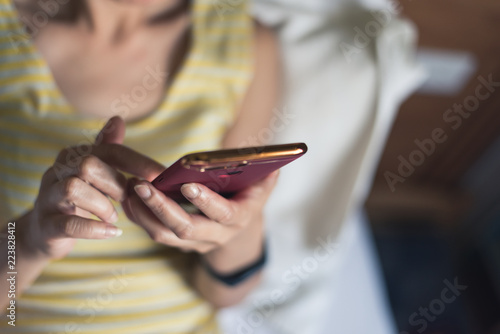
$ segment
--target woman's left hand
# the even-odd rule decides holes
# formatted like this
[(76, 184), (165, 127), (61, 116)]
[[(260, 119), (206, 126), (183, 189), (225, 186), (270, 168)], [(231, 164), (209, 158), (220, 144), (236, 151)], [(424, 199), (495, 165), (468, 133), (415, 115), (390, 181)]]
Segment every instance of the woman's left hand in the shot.
[[(257, 183), (238, 193), (230, 199), (225, 198), (201, 184), (194, 183), (184, 184), (181, 188), (182, 194), (204, 214), (189, 214), (176, 202), (165, 195), (148, 182), (135, 179), (129, 181), (135, 190), (124, 203), (124, 209), (130, 219), (144, 228), (154, 241), (186, 251), (195, 251), (202, 254), (226, 248), (230, 245), (240, 246), (248, 252), (260, 251), (262, 246), (263, 214), (263, 208), (276, 182), (278, 172), (276, 171)], [(248, 247), (254, 248), (252, 251)]]

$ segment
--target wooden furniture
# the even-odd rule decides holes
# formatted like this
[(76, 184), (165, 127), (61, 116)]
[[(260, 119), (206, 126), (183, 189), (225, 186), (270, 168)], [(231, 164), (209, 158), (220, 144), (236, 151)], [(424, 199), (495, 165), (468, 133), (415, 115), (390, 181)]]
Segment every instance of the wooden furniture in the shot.
[[(437, 96), (416, 94), (410, 97), (402, 106), (395, 122), (379, 165), (373, 188), (366, 205), (368, 211), (374, 222), (379, 222), (408, 217), (431, 218), (445, 225), (453, 224), (461, 217), (465, 215), (470, 197), (461, 186), (463, 178), (490, 145), (500, 135), (500, 87), (496, 87), (489, 97), (479, 102), (477, 109), (455, 129), (443, 120), (443, 115), (456, 104), (470, 103), (476, 94), (476, 87), (482, 83), (476, 77), (491, 78), (496, 82), (500, 82), (500, 2), (485, 0), (447, 0), (419, 1), (401, 0), (404, 15), (415, 23), (419, 31), (419, 46), (471, 52), (478, 60), (478, 69), (461, 93), (456, 96)], [(404, 183), (397, 183), (395, 192), (391, 191), (384, 176), (385, 171), (396, 172), (399, 164), (398, 155), (408, 158), (417, 147), (414, 141), (431, 137), (432, 130), (442, 128), (446, 133), (447, 139), (436, 146), (435, 152), (425, 158), (424, 163), (416, 168), (412, 175), (406, 178)]]

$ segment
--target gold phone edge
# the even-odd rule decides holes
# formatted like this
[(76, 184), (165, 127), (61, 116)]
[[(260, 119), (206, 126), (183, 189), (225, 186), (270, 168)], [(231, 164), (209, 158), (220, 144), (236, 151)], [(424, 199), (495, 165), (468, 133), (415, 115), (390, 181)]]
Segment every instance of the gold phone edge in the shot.
[[(200, 169), (202, 171), (213, 165), (223, 163), (240, 162), (257, 161), (286, 156), (292, 156), (307, 153), (307, 146), (303, 143), (293, 143), (291, 144), (275, 145), (256, 147), (249, 147), (238, 149), (230, 149), (204, 152), (192, 153), (185, 156), (180, 160), (183, 167), (189, 169), (193, 168)], [(237, 153), (246, 150), (255, 151), (247, 154), (237, 154)], [(258, 152), (259, 150), (264, 150), (260, 152)]]

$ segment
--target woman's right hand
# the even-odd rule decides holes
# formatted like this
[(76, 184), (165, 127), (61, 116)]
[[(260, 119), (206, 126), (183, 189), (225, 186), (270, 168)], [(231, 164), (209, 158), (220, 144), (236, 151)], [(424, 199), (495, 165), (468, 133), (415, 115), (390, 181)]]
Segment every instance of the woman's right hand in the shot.
[[(106, 124), (97, 138), (95, 145), (86, 145), (69, 148), (61, 151), (52, 167), (47, 170), (42, 179), (38, 196), (33, 209), (27, 216), (21, 227), (24, 253), (28, 255), (47, 257), (51, 259), (63, 258), (72, 250), (77, 239), (105, 239), (121, 235), (121, 230), (114, 225), (118, 217), (110, 198), (121, 203), (126, 197), (126, 179), (121, 170), (146, 179), (152, 179), (164, 169), (162, 165), (122, 145), (126, 125), (120, 117), (114, 117)], [(90, 219), (93, 214), (101, 220)]]

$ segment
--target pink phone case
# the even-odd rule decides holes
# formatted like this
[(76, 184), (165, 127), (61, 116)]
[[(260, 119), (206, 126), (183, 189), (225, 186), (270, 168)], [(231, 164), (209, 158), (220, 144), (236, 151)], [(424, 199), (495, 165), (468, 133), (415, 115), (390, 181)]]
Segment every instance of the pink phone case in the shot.
[[(201, 171), (197, 169), (190, 169), (183, 166), (183, 158), (178, 160), (159, 175), (152, 183), (158, 189), (176, 201), (187, 201), (180, 191), (180, 187), (185, 183), (199, 183), (203, 184), (214, 191), (228, 197), (237, 192), (264, 178), (265, 176), (298, 158), (307, 152), (307, 146), (302, 144), (303, 151), (294, 155), (282, 156), (276, 156), (263, 159), (253, 160), (246, 160), (236, 164), (234, 160), (220, 169), (207, 170)], [(242, 149), (243, 153), (246, 150)]]

